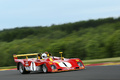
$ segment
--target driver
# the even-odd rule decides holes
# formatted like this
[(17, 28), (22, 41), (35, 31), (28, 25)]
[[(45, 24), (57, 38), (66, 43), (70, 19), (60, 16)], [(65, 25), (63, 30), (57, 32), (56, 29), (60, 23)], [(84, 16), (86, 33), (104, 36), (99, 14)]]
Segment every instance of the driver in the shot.
[(46, 57), (49, 57), (49, 53), (48, 52), (45, 52), (41, 55), (42, 59), (48, 58)]
[(41, 59), (46, 59), (47, 58), (47, 54), (45, 53), (43, 53), (41, 57), (43, 58)]
[(41, 55), (42, 59), (44, 59), (48, 57), (52, 56), (52, 54), (47, 52), (45, 52)]

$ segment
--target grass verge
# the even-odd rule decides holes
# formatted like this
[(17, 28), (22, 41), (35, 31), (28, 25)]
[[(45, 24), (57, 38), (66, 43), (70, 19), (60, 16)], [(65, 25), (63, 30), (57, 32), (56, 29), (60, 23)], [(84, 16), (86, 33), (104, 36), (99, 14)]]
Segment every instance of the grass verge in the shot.
[(0, 69), (9, 69), (18, 68), (15, 66), (9, 66), (5, 67), (0, 67)]
[(87, 60), (82, 60), (84, 64), (93, 64), (98, 63), (111, 62), (120, 62), (120, 57), (115, 57), (113, 58), (109, 58), (99, 59)]

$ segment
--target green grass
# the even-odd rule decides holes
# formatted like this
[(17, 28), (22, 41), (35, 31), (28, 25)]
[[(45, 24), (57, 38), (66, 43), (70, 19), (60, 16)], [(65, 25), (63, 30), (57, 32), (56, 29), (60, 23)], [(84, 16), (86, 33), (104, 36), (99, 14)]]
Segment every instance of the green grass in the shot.
[(99, 59), (87, 60), (82, 60), (84, 64), (91, 64), (98, 63), (111, 62), (120, 62), (120, 57), (115, 57), (113, 58), (109, 58)]
[(15, 66), (10, 66), (6, 67), (0, 67), (0, 69), (12, 69), (17, 67)]
[[(120, 62), (120, 57), (115, 57), (113, 58), (109, 58), (99, 59), (87, 60), (82, 60), (84, 64), (91, 64), (98, 63), (111, 62)], [(0, 67), (0, 69), (9, 69), (16, 68), (16, 66), (10, 66), (6, 67)]]

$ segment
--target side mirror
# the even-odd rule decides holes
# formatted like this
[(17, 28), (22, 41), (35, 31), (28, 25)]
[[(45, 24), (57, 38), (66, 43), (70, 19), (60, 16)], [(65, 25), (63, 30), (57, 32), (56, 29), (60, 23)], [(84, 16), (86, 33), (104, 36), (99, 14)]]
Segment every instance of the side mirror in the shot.
[(61, 53), (61, 60), (63, 60), (62, 53), (63, 55), (63, 52), (59, 52), (60, 55)]
[(63, 52), (58, 52), (61, 54), (63, 54)]

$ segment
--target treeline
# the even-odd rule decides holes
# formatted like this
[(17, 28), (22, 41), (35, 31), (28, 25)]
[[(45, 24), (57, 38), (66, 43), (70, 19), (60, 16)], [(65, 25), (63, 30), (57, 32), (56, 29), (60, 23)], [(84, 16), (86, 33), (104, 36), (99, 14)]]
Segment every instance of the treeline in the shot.
[(70, 34), (74, 31), (78, 31), (83, 28), (97, 27), (97, 26), (107, 23), (112, 23), (120, 21), (120, 17), (118, 18), (110, 18), (102, 19), (94, 20), (82, 21), (73, 23), (69, 23), (58, 25), (53, 25), (49, 27), (45, 26), (45, 27), (40, 26), (36, 27), (31, 27), (27, 28), (29, 27), (18, 28), (12, 29), (7, 29), (9, 30), (6, 29), (2, 31), (0, 31), (0, 41), (3, 41), (10, 42), (16, 39), (21, 39), (25, 38), (30, 35), (38, 35), (43, 34), (41, 35), (51, 33), (57, 30), (59, 30), (63, 32), (65, 32), (69, 34)]
[(60, 56), (58, 52), (61, 51), (65, 52), (63, 53), (64, 57), (72, 58), (77, 57), (81, 59), (94, 59), (99, 58), (116, 57), (120, 56), (120, 17), (118, 18), (113, 18), (99, 19), (95, 20), (81, 21), (73, 23), (69, 23), (58, 25), (53, 25), (44, 27), (40, 26), (36, 27), (27, 27), (11, 29), (0, 31), (0, 66), (6, 66), (15, 65), (12, 55), (15, 54), (31, 53), (38, 52), (42, 52), (46, 51), (50, 52), (54, 55), (56, 56)]

